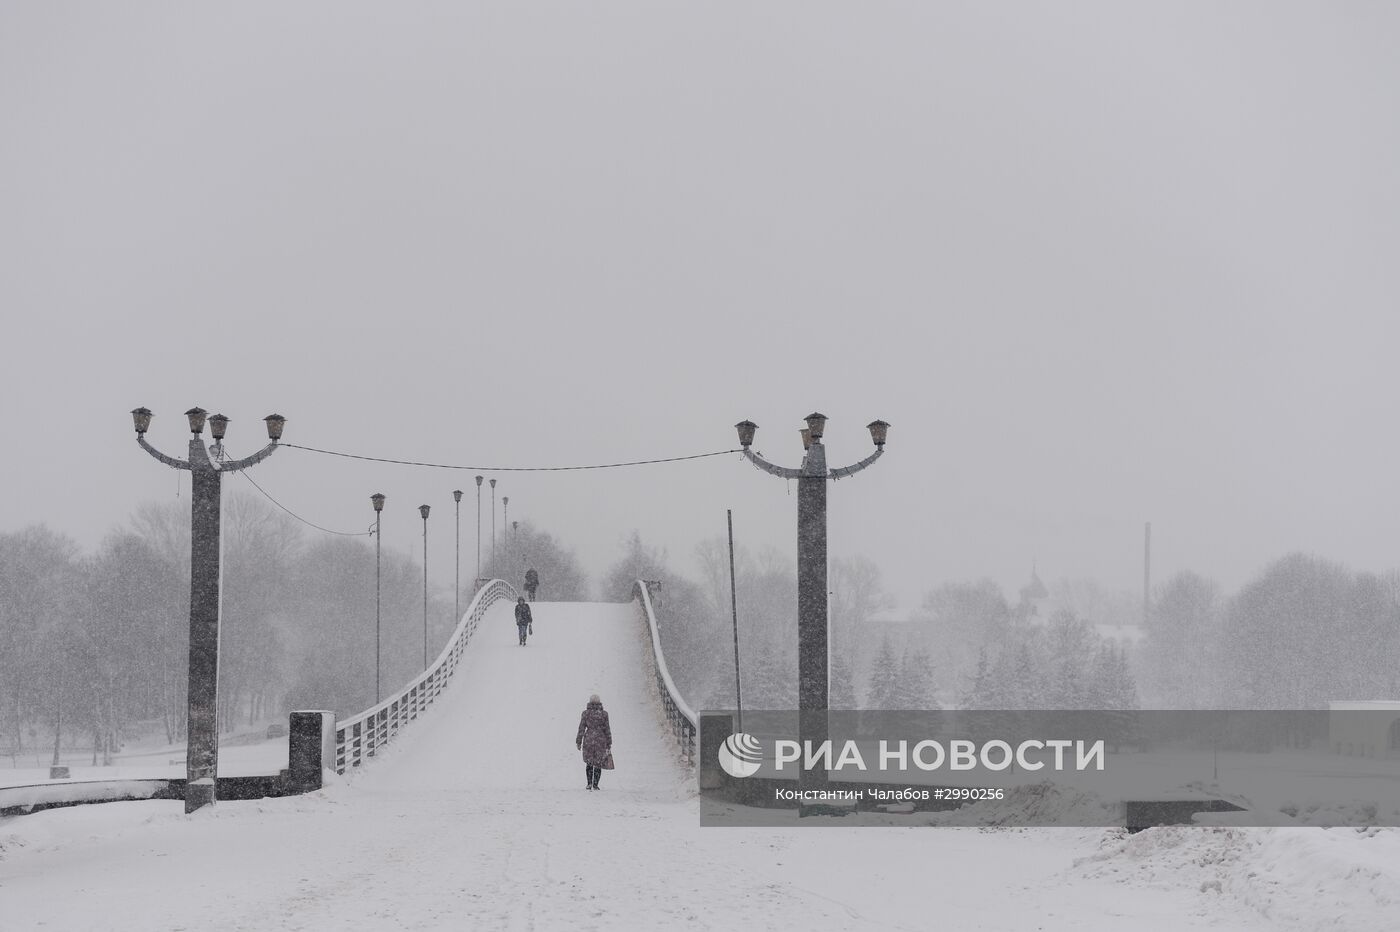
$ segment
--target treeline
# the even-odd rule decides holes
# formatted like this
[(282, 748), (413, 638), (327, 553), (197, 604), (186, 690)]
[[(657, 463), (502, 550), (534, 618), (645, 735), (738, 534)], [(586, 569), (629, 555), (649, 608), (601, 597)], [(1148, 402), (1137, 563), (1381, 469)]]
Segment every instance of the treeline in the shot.
[(1330, 699), (1400, 699), (1400, 573), (1356, 573), (1335, 562), (1297, 552), (1275, 561), (1232, 596), (1225, 596), (1215, 583), (1191, 572), (1174, 577), (1155, 593), (1141, 660), (1145, 693), (1160, 708), (1219, 708), (1304, 709), (1325, 708)]
[[(1080, 582), (1013, 602), (990, 580), (946, 584), (929, 591), (911, 618), (889, 621), (890, 600), (876, 565), (860, 558), (831, 561), (831, 707), (848, 709), (939, 709), (1322, 708), (1331, 699), (1400, 697), (1400, 574), (1357, 573), (1317, 557), (1294, 553), (1275, 562), (1233, 596), (1200, 575), (1184, 572), (1155, 589), (1144, 631), (1139, 601)], [(27, 753), (38, 740), (92, 743), (94, 758), (109, 755), (131, 736), (154, 731), (174, 743), (184, 736), (189, 583), (189, 519), (186, 505), (146, 505), (90, 554), (42, 525), (0, 535), (0, 752)], [(314, 534), (258, 498), (232, 494), (225, 497), (220, 723), (223, 730), (284, 717), (294, 707), (359, 711), (375, 702), (375, 560), (373, 540)], [(646, 546), (635, 532), (600, 586), (603, 600), (629, 600), (635, 579), (658, 579), (661, 633), (671, 669), (684, 696), (696, 708), (732, 708), (735, 697), (728, 551), (722, 538), (697, 547), (697, 579), (674, 572), (664, 551)], [(796, 707), (796, 571), (789, 559), (739, 548), (736, 559), (744, 707), (778, 709)], [(419, 673), (424, 663), (422, 569), (411, 554), (385, 548), (382, 563), (382, 684), (390, 693)], [(572, 552), (528, 522), (520, 522), (486, 559), (482, 576), (500, 576), (520, 586), (530, 566), (540, 573), (542, 600), (589, 599), (589, 582)], [(452, 592), (430, 589), (428, 654), (435, 657), (455, 624)], [(1044, 617), (1035, 612), (1037, 601), (1058, 606)], [(472, 598), (472, 582), (464, 579), (462, 607)]]
[[(857, 709), (1084, 709), (1325, 708), (1329, 699), (1400, 698), (1400, 574), (1355, 573), (1318, 557), (1295, 554), (1279, 559), (1232, 597), (1198, 574), (1182, 573), (1155, 589), (1143, 627), (1141, 596), (1103, 591), (1090, 581), (1065, 582), (1013, 602), (991, 580), (944, 584), (930, 591), (910, 618), (893, 623), (886, 618), (891, 602), (875, 565), (864, 559), (833, 559), (830, 572), (831, 708)], [(634, 533), (605, 583), (605, 598), (625, 599), (634, 578), (661, 580), (660, 623), (668, 663), (686, 699), (695, 707), (731, 708), (735, 697), (728, 555), (724, 540), (707, 541), (698, 548), (699, 580), (688, 579), (671, 569), (665, 552), (648, 547)], [(796, 704), (796, 567), (771, 553), (755, 556), (740, 547), (736, 559), (743, 697), (745, 708), (794, 708)]]
[[(662, 582), (655, 604), (667, 662), (678, 689), (695, 710), (734, 708), (735, 681), (727, 546), (720, 540), (703, 542), (697, 550), (702, 577), (699, 583), (671, 571), (666, 551), (646, 546), (635, 532), (625, 541), (623, 557), (612, 567), (602, 583), (602, 598), (607, 601), (627, 601), (637, 578)], [(744, 707), (776, 709), (796, 708), (796, 570), (771, 552), (755, 557), (741, 548), (736, 555), (737, 594), (741, 606), (741, 663)]]
[[(658, 621), (669, 668), (686, 700), (695, 708), (733, 709), (736, 697), (729, 555), (726, 542), (716, 537), (697, 546), (698, 582), (672, 570), (666, 551), (647, 546), (635, 532), (624, 542), (624, 553), (602, 583), (603, 599), (627, 600), (635, 579), (659, 580)], [(772, 550), (755, 554), (740, 546), (735, 551), (735, 589), (739, 611), (740, 668), (743, 706), (754, 709), (797, 708), (797, 581), (795, 564)], [(835, 708), (862, 708), (871, 691), (871, 677), (856, 664), (861, 638), (869, 636), (861, 622), (887, 606), (890, 600), (880, 581), (878, 569), (867, 560), (832, 560), (831, 645), (831, 705)]]
[[(832, 560), (830, 568), (830, 707), (875, 710), (963, 708), (1135, 708), (1138, 701), (1128, 652), (1112, 640), (1100, 637), (1086, 620), (1062, 611), (1047, 627), (1033, 624), (990, 583), (945, 586), (929, 594), (920, 611), (909, 620), (894, 623), (884, 619), (893, 603), (875, 563), (860, 557)], [(661, 628), (669, 665), (687, 699), (698, 707), (729, 708), (734, 704), (733, 634), (727, 556), (724, 541), (704, 542), (698, 552), (702, 582), (692, 582), (671, 571), (662, 552), (647, 549), (635, 535), (611, 577), (612, 598), (625, 598), (625, 588), (636, 575), (662, 581)], [(771, 553), (755, 557), (740, 547), (735, 553), (743, 697), (746, 708), (796, 708), (796, 569)]]
[[(107, 757), (131, 737), (155, 731), (172, 743), (184, 738), (188, 660), (189, 558), (188, 505), (141, 506), (128, 527), (110, 533), (93, 554), (83, 554), (72, 540), (39, 525), (0, 535), (0, 749), (26, 754), (38, 740), (93, 746), (93, 758)], [(224, 553), (220, 649), (220, 730), (280, 718), (294, 708), (331, 708), (345, 715), (375, 703), (375, 551), (372, 538), (330, 537), (309, 531), (259, 498), (229, 493), (224, 499), (222, 525)], [(409, 554), (384, 547), (381, 566), (381, 679), (384, 694), (393, 692), (423, 670), (424, 647), (422, 566)], [(587, 582), (575, 559), (548, 536), (522, 521), (508, 551), (502, 548), (483, 574), (507, 576), (518, 585), (524, 568), (510, 563), (530, 560), (544, 579), (542, 598), (586, 598)], [(453, 593), (429, 592), (427, 650), (430, 661), (440, 650), (455, 625)], [(464, 579), (461, 605), (470, 603), (474, 584)]]
[(1113, 628), (1103, 621), (1125, 621), (1117, 614), (1123, 603), (1085, 582), (1057, 584), (1055, 601), (1060, 607), (1043, 615), (1050, 592), (1024, 593), (1015, 604), (990, 580), (944, 584), (928, 592), (909, 622), (921, 651), (931, 657), (939, 677), (940, 695), (953, 707), (976, 709), (1136, 709), (1139, 700), (1128, 640), (1099, 633), (1101, 628)]
[(1045, 622), (1034, 619), (1025, 600), (1012, 604), (991, 581), (943, 585), (927, 595), (916, 617), (939, 649), (960, 706), (973, 708), (1088, 709), (1324, 709), (1330, 699), (1400, 698), (1400, 574), (1354, 573), (1342, 565), (1314, 556), (1294, 553), (1278, 559), (1233, 595), (1199, 574), (1184, 571), (1154, 589), (1143, 626), (1140, 597), (1102, 592), (1090, 584), (1057, 585), (1051, 603), (1060, 605)]

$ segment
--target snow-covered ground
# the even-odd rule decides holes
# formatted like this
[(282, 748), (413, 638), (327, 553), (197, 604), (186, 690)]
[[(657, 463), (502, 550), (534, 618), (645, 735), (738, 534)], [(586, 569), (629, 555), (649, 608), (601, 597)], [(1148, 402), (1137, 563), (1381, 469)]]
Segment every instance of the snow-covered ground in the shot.
[[(376, 762), (318, 793), (289, 799), (223, 803), (186, 818), (178, 802), (132, 802), (61, 809), (0, 821), (0, 929), (10, 930), (749, 929), (1183, 930), (1375, 930), (1395, 927), (1400, 910), (1400, 833), (1383, 830), (1164, 828), (1130, 836), (1104, 829), (801, 828), (788, 824), (749, 828), (700, 828), (691, 778), (679, 767), (658, 723), (635, 608), (625, 605), (536, 603), (536, 635), (525, 649), (517, 646), (508, 603), (492, 608), (443, 698)], [(618, 769), (604, 774), (602, 792), (587, 792), (573, 739), (580, 710), (595, 690), (611, 712)]]
[[(0, 788), (47, 784), (60, 785), (71, 782), (163, 778), (184, 778), (186, 774), (185, 749), (183, 745), (121, 754), (115, 757), (112, 765), (91, 765), (89, 753), (66, 755), (63, 759), (71, 774), (67, 780), (50, 780), (48, 765), (11, 767), (0, 766)], [(288, 739), (284, 736), (242, 745), (220, 745), (220, 773), (224, 776), (250, 776), (273, 775), (288, 766)]]

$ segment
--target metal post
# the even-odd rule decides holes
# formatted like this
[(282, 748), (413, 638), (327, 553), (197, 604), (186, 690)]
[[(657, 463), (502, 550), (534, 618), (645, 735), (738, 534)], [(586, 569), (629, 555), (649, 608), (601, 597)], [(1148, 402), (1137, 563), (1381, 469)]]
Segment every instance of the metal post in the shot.
[(423, 665), (426, 672), (428, 665), (428, 583), (427, 560), (427, 523), (430, 505), (420, 505), (420, 511), (423, 521)]
[(376, 705), (382, 701), (381, 678), (381, 549), (382, 545), (381, 526), (381, 514), (376, 511), (375, 523), (376, 555)]
[(480, 568), (481, 550), (481, 487), (483, 480), (483, 476), (477, 475), (475, 481), (477, 489), (476, 500), (477, 523), (476, 546), (476, 573), (474, 578), (479, 580), (481, 576)]
[(496, 554), (496, 522), (495, 491), (497, 480), (493, 478), (488, 481), (491, 487), (492, 503), (492, 546), (491, 550), (492, 558), (492, 567), (493, 573), (497, 571)]
[(454, 629), (461, 617), (460, 606), (460, 501), (463, 493), (459, 490), (454, 490), (455, 526), (456, 541), (455, 546), (454, 593), (454, 614), (453, 623)]
[(739, 636), (737, 618), (737, 602), (733, 531), (732, 510), (727, 510), (729, 556), (731, 583), (731, 604), (733, 627), (735, 674), (736, 682), (736, 697), (737, 725), (739, 733), (743, 731), (742, 718), (742, 703), (739, 642)]

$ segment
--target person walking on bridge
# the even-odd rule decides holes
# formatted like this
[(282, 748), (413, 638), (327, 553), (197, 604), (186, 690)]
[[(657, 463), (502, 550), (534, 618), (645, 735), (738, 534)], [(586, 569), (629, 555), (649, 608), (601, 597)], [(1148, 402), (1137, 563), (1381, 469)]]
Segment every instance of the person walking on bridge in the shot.
[(612, 741), (608, 712), (604, 709), (598, 694), (592, 694), (582, 714), (576, 740), (576, 746), (581, 752), (586, 765), (587, 790), (598, 790), (601, 770), (613, 768), (611, 749)]
[(515, 618), (518, 630), (520, 647), (526, 645), (527, 634), (532, 634), (532, 612), (524, 597), (520, 596), (515, 607)]
[(531, 602), (535, 601), (536, 592), (539, 585), (539, 577), (537, 572), (533, 567), (526, 570), (524, 578), (526, 591)]

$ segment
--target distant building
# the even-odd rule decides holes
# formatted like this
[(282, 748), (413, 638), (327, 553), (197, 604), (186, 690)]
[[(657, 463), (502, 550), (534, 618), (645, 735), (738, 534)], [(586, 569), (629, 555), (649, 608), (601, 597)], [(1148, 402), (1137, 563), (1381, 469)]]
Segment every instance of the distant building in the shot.
[(1049, 591), (1039, 577), (1033, 562), (1031, 578), (1029, 582), (1019, 590), (1019, 602), (1017, 608), (1017, 613), (1022, 619), (1031, 620), (1045, 620), (1049, 614), (1046, 608), (1050, 595)]
[(1400, 759), (1400, 700), (1338, 700), (1329, 702), (1328, 742), (1332, 753), (1378, 759)]
[(1054, 594), (1042, 581), (1033, 562), (1030, 580), (1019, 589), (1019, 600), (1013, 611), (1016, 619), (1033, 626), (1047, 625), (1062, 609), (1085, 621), (1099, 637), (1125, 649), (1135, 648), (1146, 637), (1146, 631), (1135, 621), (1123, 621), (1134, 617), (1119, 604), (1126, 594), (1105, 592), (1090, 580), (1065, 580), (1057, 583)]

